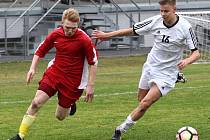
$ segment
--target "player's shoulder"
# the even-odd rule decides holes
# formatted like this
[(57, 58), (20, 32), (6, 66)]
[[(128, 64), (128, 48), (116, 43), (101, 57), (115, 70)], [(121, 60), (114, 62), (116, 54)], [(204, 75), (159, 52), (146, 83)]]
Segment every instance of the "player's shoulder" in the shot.
[(63, 34), (63, 27), (61, 26), (59, 26), (52, 31), (54, 33)]
[(60, 26), (51, 31), (49, 35), (51, 36), (55, 36), (62, 35), (63, 37), (64, 33), (62, 26)]
[(161, 15), (156, 15), (151, 17), (150, 17), (145, 20), (146, 21), (155, 22), (161, 20), (162, 20), (162, 19)]
[(162, 18), (160, 15), (156, 15), (151, 17), (150, 17), (142, 21), (135, 23), (133, 27), (135, 29), (137, 29), (148, 26), (150, 27), (159, 22), (163, 19)]
[(187, 19), (181, 15), (177, 15), (179, 16), (179, 22), (181, 25), (181, 27), (186, 28), (187, 28), (187, 29), (191, 27), (191, 25)]
[(81, 39), (86, 40), (91, 40), (91, 39), (87, 34), (86, 32), (79, 28), (78, 27), (77, 35), (80, 36)]
[(145, 22), (150, 23), (150, 26), (154, 26), (155, 25), (163, 22), (163, 19), (161, 15), (156, 15), (151, 17), (150, 17), (145, 20)]
[(162, 20), (162, 16), (160, 15), (156, 15), (150, 18), (153, 18), (151, 19), (158, 20)]

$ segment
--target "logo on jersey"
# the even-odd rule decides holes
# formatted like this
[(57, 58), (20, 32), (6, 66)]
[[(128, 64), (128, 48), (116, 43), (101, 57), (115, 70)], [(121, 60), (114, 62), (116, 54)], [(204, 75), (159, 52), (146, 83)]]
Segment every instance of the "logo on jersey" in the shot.
[(161, 32), (159, 30), (155, 33), (160, 34), (161, 34)]

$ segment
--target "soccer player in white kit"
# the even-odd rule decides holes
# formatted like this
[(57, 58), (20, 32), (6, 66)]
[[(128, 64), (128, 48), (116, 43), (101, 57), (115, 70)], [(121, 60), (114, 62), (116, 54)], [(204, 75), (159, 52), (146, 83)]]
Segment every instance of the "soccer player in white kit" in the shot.
[[(103, 40), (108, 39), (112, 37), (119, 36), (132, 35), (136, 34), (138, 35), (142, 35), (150, 33), (154, 36), (154, 44), (151, 50), (143, 67), (142, 74), (139, 83), (139, 89), (138, 96), (139, 104), (128, 116), (125, 121), (116, 128), (111, 140), (120, 140), (123, 132), (125, 132), (139, 120), (144, 114), (151, 105), (160, 99), (161, 96), (165, 96), (168, 92), (174, 88), (177, 77), (178, 72), (187, 66), (187, 65), (192, 63), (199, 59), (200, 54), (197, 48), (197, 39), (195, 35), (189, 22), (181, 16), (176, 14), (176, 0), (159, 0), (160, 8), (160, 15), (155, 16), (147, 19), (141, 22), (134, 24), (133, 28), (121, 29), (116, 31), (105, 33), (101, 31), (94, 31), (92, 35), (95, 38)], [(186, 58), (182, 60), (183, 50), (188, 47), (191, 51), (191, 54)]]

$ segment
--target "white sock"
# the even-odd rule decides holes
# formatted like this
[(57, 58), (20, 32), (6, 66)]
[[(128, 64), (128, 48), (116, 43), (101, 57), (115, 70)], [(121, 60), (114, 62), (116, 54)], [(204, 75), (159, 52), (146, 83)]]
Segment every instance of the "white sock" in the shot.
[(125, 132), (136, 123), (136, 122), (132, 120), (131, 115), (129, 115), (125, 121), (119, 126), (115, 129), (122, 131), (120, 132), (124, 133)]

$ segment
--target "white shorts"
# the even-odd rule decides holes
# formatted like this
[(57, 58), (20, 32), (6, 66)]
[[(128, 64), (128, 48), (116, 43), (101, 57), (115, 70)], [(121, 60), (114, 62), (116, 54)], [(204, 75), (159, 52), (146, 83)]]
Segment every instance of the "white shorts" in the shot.
[(171, 78), (171, 77), (155, 72), (152, 72), (151, 68), (147, 65), (144, 65), (143, 70), (142, 68), (142, 73), (141, 77), (139, 81), (139, 88), (144, 89), (148, 89), (148, 91), (151, 87), (153, 82), (154, 83), (158, 86), (158, 87), (162, 95), (163, 96), (167, 95), (169, 92), (170, 91), (175, 87), (175, 84), (176, 80)]

